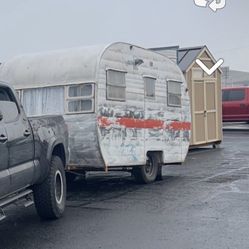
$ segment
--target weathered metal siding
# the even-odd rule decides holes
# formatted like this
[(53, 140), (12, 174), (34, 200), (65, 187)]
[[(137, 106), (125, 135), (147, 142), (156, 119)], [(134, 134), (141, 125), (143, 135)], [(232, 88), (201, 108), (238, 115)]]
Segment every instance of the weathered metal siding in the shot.
[(64, 115), (65, 120), (68, 126), (69, 134), (69, 167), (76, 166), (81, 166), (99, 168), (104, 167), (104, 162), (103, 162), (99, 147), (97, 131), (97, 118), (96, 114), (80, 114), (76, 115)]
[[(186, 92), (186, 83), (182, 74), (179, 68), (167, 58), (156, 53), (140, 48), (126, 44), (120, 44), (111, 45), (104, 53), (100, 62), (98, 78), (98, 112), (100, 145), (103, 157), (108, 166), (125, 165), (141, 165), (145, 163), (147, 151), (162, 151), (164, 163), (181, 162), (185, 159), (189, 144), (189, 129), (181, 125), (183, 121), (189, 126), (190, 122), (189, 98)], [(106, 100), (106, 69), (113, 69), (126, 71), (126, 101), (124, 102)], [(182, 108), (167, 107), (167, 88), (166, 79), (182, 81)], [(156, 96), (155, 100), (147, 100), (144, 96), (144, 85), (143, 76), (151, 76), (157, 78), (156, 85)], [(139, 66), (134, 66), (131, 62), (137, 58), (141, 59), (145, 62)]]

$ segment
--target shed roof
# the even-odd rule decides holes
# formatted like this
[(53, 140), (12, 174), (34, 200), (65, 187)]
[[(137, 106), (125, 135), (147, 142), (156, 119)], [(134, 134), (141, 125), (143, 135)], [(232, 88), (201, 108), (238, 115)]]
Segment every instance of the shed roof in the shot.
[(182, 71), (185, 72), (187, 71), (190, 66), (196, 59), (205, 48), (208, 48), (205, 46), (201, 46), (197, 47), (185, 48), (178, 49), (178, 64)]

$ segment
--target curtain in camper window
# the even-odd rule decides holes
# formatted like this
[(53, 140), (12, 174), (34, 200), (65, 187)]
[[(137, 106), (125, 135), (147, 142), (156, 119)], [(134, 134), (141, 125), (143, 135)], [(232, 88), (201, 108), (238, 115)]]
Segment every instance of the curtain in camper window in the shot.
[(49, 88), (45, 88), (29, 89), (23, 90), (23, 106), (28, 116), (50, 115), (59, 114), (64, 114), (64, 87), (47, 87)]

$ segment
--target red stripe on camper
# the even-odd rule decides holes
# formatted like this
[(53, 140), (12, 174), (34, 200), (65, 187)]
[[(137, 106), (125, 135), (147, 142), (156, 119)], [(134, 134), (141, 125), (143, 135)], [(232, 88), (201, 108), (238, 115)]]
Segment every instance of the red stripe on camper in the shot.
[(164, 122), (159, 120), (145, 120), (141, 119), (125, 118), (118, 118), (116, 122), (118, 124), (127, 128), (139, 128), (154, 129), (158, 129), (163, 127)]
[(172, 122), (169, 126), (169, 129), (178, 130), (190, 130), (191, 128), (191, 123), (189, 122), (183, 122), (176, 121)]
[(140, 119), (128, 118), (126, 117), (118, 118), (98, 117), (98, 120), (99, 126), (104, 127), (108, 127), (112, 125), (118, 125), (123, 126), (127, 128), (135, 128), (156, 129), (160, 129), (181, 130), (190, 130), (191, 128), (191, 123), (189, 122), (184, 122), (174, 121), (167, 125), (166, 125), (164, 121), (159, 120), (147, 119), (148, 120)]

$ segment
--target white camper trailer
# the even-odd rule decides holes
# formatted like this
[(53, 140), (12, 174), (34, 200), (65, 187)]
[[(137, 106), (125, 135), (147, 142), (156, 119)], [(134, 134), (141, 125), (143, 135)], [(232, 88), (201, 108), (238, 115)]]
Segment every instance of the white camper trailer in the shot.
[(173, 163), (180, 163), (184, 161), (188, 151), (190, 138), (190, 106), (187, 86), (183, 74), (176, 64), (163, 55), (129, 44), (120, 42), (103, 47), (91, 47), (79, 48), (36, 54), (19, 56), (3, 64), (0, 71), (0, 80), (10, 82), (18, 92), (25, 110), (29, 116), (57, 114), (63, 114), (69, 129), (69, 145), (70, 153), (68, 169), (78, 172), (93, 170), (132, 169), (136, 177), (145, 182), (153, 181), (160, 173), (161, 165)]

